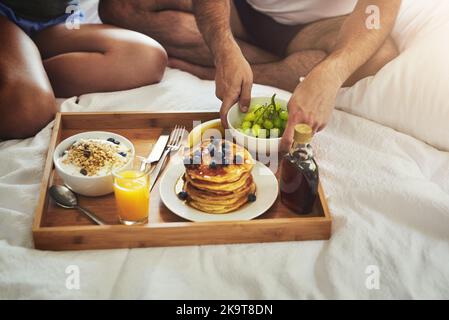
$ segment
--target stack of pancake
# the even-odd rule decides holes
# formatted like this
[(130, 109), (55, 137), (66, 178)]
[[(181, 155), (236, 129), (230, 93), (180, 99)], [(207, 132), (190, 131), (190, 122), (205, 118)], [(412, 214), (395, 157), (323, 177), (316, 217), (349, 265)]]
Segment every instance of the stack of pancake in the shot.
[(230, 142), (222, 140), (214, 140), (203, 142), (200, 147), (190, 152), (187, 163), (185, 162), (186, 171), (184, 177), (184, 190), (187, 194), (187, 203), (191, 206), (201, 211), (213, 214), (219, 214), (228, 213), (236, 210), (248, 202), (251, 198), (255, 199), (256, 187), (251, 172), (254, 162), (249, 152), (245, 149), (237, 146)]

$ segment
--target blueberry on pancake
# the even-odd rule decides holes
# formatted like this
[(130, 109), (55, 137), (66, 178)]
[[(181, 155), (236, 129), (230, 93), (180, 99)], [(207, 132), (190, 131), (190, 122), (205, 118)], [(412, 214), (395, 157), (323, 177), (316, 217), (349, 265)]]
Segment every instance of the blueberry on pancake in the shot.
[[(190, 165), (185, 166), (186, 170), (184, 178), (185, 182), (184, 189), (188, 195), (187, 203), (191, 206), (207, 213), (216, 214), (222, 214), (234, 211), (249, 202), (249, 195), (255, 194), (256, 189), (251, 172), (254, 165), (254, 161), (247, 150), (228, 141), (215, 139), (201, 143), (199, 147), (191, 151), (189, 157), (194, 159), (194, 166)], [(238, 154), (239, 163), (234, 162)], [(200, 160), (197, 155), (202, 155), (200, 162), (195, 160)]]

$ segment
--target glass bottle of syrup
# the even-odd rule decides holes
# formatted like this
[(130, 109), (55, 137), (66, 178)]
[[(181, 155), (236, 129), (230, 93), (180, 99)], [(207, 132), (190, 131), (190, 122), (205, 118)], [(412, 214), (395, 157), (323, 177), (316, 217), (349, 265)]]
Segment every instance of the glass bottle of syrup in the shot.
[(318, 194), (319, 176), (318, 167), (314, 159), (312, 148), (310, 144), (313, 136), (313, 132), (310, 126), (303, 124), (295, 125), (294, 142), (289, 152), (282, 160), (280, 182), (281, 201), (289, 208), (298, 214), (307, 214), (311, 213)]

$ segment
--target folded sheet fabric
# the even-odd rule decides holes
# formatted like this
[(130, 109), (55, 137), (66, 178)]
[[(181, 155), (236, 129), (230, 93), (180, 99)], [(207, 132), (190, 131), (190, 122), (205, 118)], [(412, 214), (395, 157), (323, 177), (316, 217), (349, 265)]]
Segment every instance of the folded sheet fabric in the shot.
[(376, 75), (358, 82), (354, 87), (342, 90), (337, 101), (337, 107), (343, 110), (380, 123), (424, 141), (442, 150), (449, 151), (449, 65), (448, 61), (449, 53), (449, 45), (447, 38), (449, 31), (449, 1), (430, 0), (426, 1), (404, 0), (393, 35), (401, 52), (400, 56), (388, 64)]

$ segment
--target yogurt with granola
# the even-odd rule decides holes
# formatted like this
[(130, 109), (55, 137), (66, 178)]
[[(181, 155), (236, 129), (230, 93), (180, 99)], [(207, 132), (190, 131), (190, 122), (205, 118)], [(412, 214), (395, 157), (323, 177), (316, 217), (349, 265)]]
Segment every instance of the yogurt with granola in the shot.
[(68, 149), (64, 151), (62, 156), (58, 159), (58, 163), (62, 170), (71, 175), (77, 176), (94, 177), (110, 175), (113, 170), (121, 168), (131, 160), (131, 149), (113, 138), (108, 139), (81, 139), (72, 144)]

